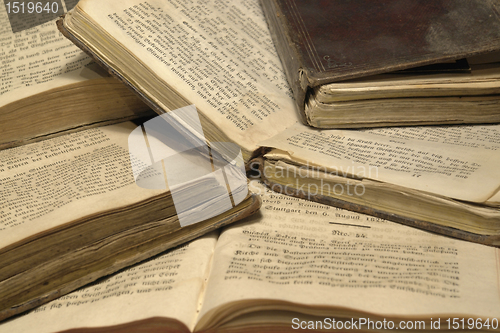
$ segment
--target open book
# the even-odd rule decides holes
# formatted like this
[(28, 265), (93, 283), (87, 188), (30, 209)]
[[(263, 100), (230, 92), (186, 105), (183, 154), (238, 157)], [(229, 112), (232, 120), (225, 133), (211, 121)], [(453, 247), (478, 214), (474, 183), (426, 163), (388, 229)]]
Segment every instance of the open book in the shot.
[[(473, 65), (470, 72), (454, 72), (455, 67), (451, 61), (495, 50), (500, 51), (500, 16), (497, 2), (474, 0), (465, 2), (442, 0), (431, 1), (393, 0), (376, 1), (364, 0), (351, 2), (325, 1), (266, 0), (261, 2), (275, 43), (297, 103), (306, 123), (317, 128), (349, 128), (416, 125), (423, 124), (491, 123), (500, 121), (500, 56), (495, 59), (497, 63), (486, 65)], [(418, 66), (418, 70), (411, 73), (398, 71)], [(373, 75), (394, 71), (398, 74)], [(437, 67), (438, 62), (446, 62)]]
[(261, 193), (263, 204), (262, 212), (223, 229), (219, 236), (211, 234), (95, 283), (38, 308), (30, 313), (0, 324), (0, 332), (19, 333), (49, 333), (68, 330), (72, 332), (205, 332), (260, 332), (267, 331), (290, 332), (299, 329), (373, 332), (375, 328), (419, 330), (426, 332), (442, 330), (475, 331), (480, 328), (486, 331), (499, 332), (500, 292), (499, 249), (443, 237), (379, 219), (271, 192), (257, 183), (250, 182), (250, 190)]
[(1, 73), (0, 86), (0, 149), (15, 146), (73, 130), (119, 122), (151, 114), (149, 108), (119, 82), (104, 71), (87, 56), (59, 33), (54, 20), (16, 33), (12, 32), (4, 2), (0, 2), (0, 67)]
[[(234, 205), (229, 201), (227, 184), (221, 185), (211, 167), (206, 174), (172, 185), (177, 175), (171, 167), (166, 175), (156, 172), (155, 165), (166, 165), (166, 161), (145, 165), (137, 174), (133, 168), (145, 164), (141, 156), (127, 148), (137, 126), (127, 122), (68, 134), (39, 142), (0, 151), (0, 320), (47, 302), (104, 276), (248, 215), (258, 210), (261, 202), (248, 191), (244, 169), (228, 174), (232, 185), (238, 183), (243, 186), (230, 186)], [(198, 151), (183, 152), (184, 162), (177, 165), (187, 175), (186, 169), (200, 171), (203, 158)], [(158, 175), (163, 181), (163, 188), (150, 185)], [(152, 131), (146, 130), (148, 141), (153, 146)]]
[[(420, 127), (366, 131), (314, 130), (299, 123), (295, 105), (258, 1), (208, 1), (202, 5), (193, 6), (165, 0), (128, 0), (119, 2), (83, 0), (58, 23), (64, 33), (131, 88), (160, 114), (190, 104), (197, 105), (204, 133), (194, 129), (191, 118), (178, 119), (179, 124), (195, 135), (203, 135), (211, 142), (231, 141), (240, 145), (246, 162), (272, 148), (279, 150), (263, 155), (272, 165), (266, 166), (260, 175), (279, 185), (273, 188), (293, 195), (306, 196), (310, 199), (356, 210), (473, 241), (500, 245), (499, 172), (500, 155), (493, 153), (499, 149), (499, 126)], [(300, 169), (283, 175), (275, 171), (274, 165)]]

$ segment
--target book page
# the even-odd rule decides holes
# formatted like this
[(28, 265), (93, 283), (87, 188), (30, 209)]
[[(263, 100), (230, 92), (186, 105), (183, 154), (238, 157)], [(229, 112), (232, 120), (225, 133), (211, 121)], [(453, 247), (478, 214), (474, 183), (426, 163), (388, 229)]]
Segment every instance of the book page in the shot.
[(83, 1), (77, 5), (113, 37), (162, 80), (175, 89), (186, 99), (195, 106), (228, 137), (250, 152), (257, 149), (257, 142), (275, 135), (298, 121), (298, 115), (279, 59), (277, 55), (266, 23), (257, 0), (221, 0), (189, 2), (177, 0), (129, 0), (118, 2)]
[(91, 59), (82, 51), (59, 33), (54, 20), (48, 22), (30, 29), (15, 33), (11, 30), (5, 4), (0, 2), (0, 68), (2, 75), (0, 79), (0, 94), (1, 98), (0, 107), (19, 99), (57, 87), (90, 79), (102, 77), (102, 71), (90, 65)]
[(499, 191), (494, 195), (486, 202), (487, 204), (496, 205), (500, 205), (500, 191)]
[(442, 96), (448, 97), (455, 96), (494, 95), (500, 93), (500, 63), (485, 65), (472, 65), (470, 73), (443, 72), (439, 73), (402, 73), (388, 73), (340, 82), (322, 85), (315, 90), (315, 98), (317, 102), (326, 103), (345, 101), (373, 99), (400, 98)]
[(212, 233), (154, 258), (110, 276), (99, 280), (92, 284), (35, 309), (29, 313), (0, 324), (0, 332), (39, 333), (48, 333), (75, 328), (111, 326), (156, 317), (162, 317), (179, 320), (191, 330), (194, 325), (194, 320), (201, 291), (216, 241), (216, 235)]
[(307, 166), (319, 166), (338, 176), (354, 177), (360, 179), (367, 178), (457, 199), (481, 203), (486, 201), (500, 189), (500, 153), (500, 125), (432, 127), (382, 128), (378, 129), (345, 131), (339, 130), (315, 130), (301, 124), (297, 124), (273, 138), (260, 143), (264, 146), (277, 148), (288, 153), (293, 160)]
[(15, 148), (0, 151), (0, 249), (22, 240), (83, 217), (114, 208), (123, 207), (159, 194), (162, 190), (143, 189), (136, 185), (132, 173), (128, 148), (128, 136), (136, 126), (132, 123), (121, 124), (87, 130)]
[[(272, 310), (308, 309), (304, 306), (319, 306), (308, 312), (331, 317), (337, 316), (331, 308), (366, 312), (364, 316), (374, 315), (423, 317), (428, 320), (432, 317), (450, 315), (490, 317), (500, 317), (500, 299), (498, 261), (500, 253), (498, 249), (440, 236), (377, 218), (275, 193), (252, 180), (250, 187), (252, 191), (261, 193), (263, 203), (260, 216), (246, 219), (244, 223), (225, 228), (221, 234), (215, 250), (214, 259), (199, 321), (206, 324), (206, 318), (222, 307), (231, 313), (231, 305), (248, 312), (276, 303)], [(300, 305), (285, 308), (283, 301)], [(259, 302), (241, 302), (245, 300), (263, 300)]]

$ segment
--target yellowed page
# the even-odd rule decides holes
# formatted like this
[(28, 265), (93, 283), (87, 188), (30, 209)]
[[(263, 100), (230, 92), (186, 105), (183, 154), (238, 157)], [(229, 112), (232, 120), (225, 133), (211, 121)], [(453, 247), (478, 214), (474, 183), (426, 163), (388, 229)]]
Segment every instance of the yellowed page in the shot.
[(500, 203), (500, 191), (498, 192), (490, 198), (487, 202), (489, 204), (495, 205), (499, 205)]
[[(205, 321), (204, 316), (213, 315), (214, 309), (224, 307), (231, 312), (230, 302), (265, 299), (257, 303), (241, 303), (246, 311), (256, 310), (273, 301), (320, 307), (355, 311), (367, 317), (371, 315), (417, 317), (429, 320), (433, 317), (481, 317), (498, 318), (500, 314), (500, 299), (498, 261), (500, 253), (498, 249), (435, 235), (380, 219), (271, 192), (253, 181), (250, 187), (254, 192), (261, 191), (263, 203), (260, 217), (248, 219), (243, 223), (224, 229), (216, 246), (212, 268), (199, 321)], [(329, 309), (328, 316), (335, 317), (337, 312)], [(317, 309), (308, 308), (311, 313), (319, 313)]]
[(445, 73), (418, 75), (420, 74), (384, 74), (358, 79), (322, 85), (317, 91), (316, 100), (322, 103), (328, 103), (338, 101), (344, 101), (370, 99), (385, 98), (400, 98), (419, 97), (442, 96), (464, 96), (500, 94), (500, 63), (484, 65), (473, 65), (470, 73)]
[(216, 241), (216, 235), (212, 233), (159, 256), (152, 260), (147, 261), (108, 277), (38, 308), (25, 315), (0, 324), (0, 332), (11, 333), (48, 333), (80, 327), (98, 327), (116, 325), (154, 317), (164, 317), (178, 320), (185, 324), (188, 328), (192, 329), (201, 291)]
[(500, 187), (500, 156), (497, 152), (500, 148), (500, 125), (433, 127), (385, 128), (380, 129), (347, 131), (337, 130), (316, 130), (300, 124), (297, 124), (268, 140), (261, 142), (262, 146), (273, 147), (288, 152), (290, 159), (307, 166), (320, 166), (329, 170), (336, 175), (370, 179), (402, 186), (435, 194), (462, 200), (483, 203), (495, 194)]
[[(211, 0), (195, 5), (175, 0), (129, 0), (117, 2), (104, 2), (97, 0), (86, 0), (79, 3), (77, 7), (84, 11), (95, 23), (103, 27), (110, 36), (124, 46), (146, 67), (196, 107), (227, 136), (248, 151), (256, 150), (258, 141), (271, 137), (298, 121), (298, 117), (284, 73), (270, 36), (261, 8), (256, 0), (221, 1)], [(154, 92), (155, 85), (151, 85), (150, 91), (145, 91), (146, 95), (163, 108), (169, 110), (160, 100), (166, 91)], [(113, 66), (122, 60), (110, 51), (108, 62)], [(65, 20), (69, 26), (81, 24), (73, 21), (71, 11)], [(139, 78), (144, 74), (134, 67)], [(123, 73), (127, 78), (134, 74)], [(144, 85), (149, 84), (146, 79)]]
[(129, 205), (161, 193), (160, 190), (143, 189), (136, 185), (133, 178), (127, 142), (129, 134), (136, 127), (132, 122), (87, 130), (32, 144), (0, 151), (0, 249), (29, 237), (83, 217), (105, 210)]
[(0, 91), (0, 107), (31, 95), (69, 84), (102, 77), (92, 66), (88, 66), (91, 60), (85, 53), (60, 34), (53, 20), (38, 26), (14, 34), (10, 27), (9, 21), (4, 1), (0, 5), (0, 43), (2, 47), (0, 51), (0, 65), (2, 72)]

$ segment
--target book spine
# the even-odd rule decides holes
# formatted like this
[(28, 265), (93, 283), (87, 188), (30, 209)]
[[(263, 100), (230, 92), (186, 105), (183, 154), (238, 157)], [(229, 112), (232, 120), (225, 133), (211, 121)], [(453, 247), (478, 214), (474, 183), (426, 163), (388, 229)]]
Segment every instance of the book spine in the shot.
[(307, 92), (309, 88), (308, 76), (306, 71), (301, 65), (303, 62), (297, 45), (292, 39), (291, 33), (292, 31), (287, 21), (286, 17), (278, 3), (278, 0), (261, 0), (261, 5), (269, 27), (273, 41), (276, 47), (278, 54), (283, 65), (288, 82), (292, 90), (297, 104), (299, 108), (301, 118), (304, 123), (308, 123), (304, 111)]

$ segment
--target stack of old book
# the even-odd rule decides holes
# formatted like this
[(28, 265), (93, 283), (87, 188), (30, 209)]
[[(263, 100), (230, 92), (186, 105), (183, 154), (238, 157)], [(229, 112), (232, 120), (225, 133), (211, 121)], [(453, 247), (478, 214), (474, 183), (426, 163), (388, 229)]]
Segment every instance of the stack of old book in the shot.
[[(101, 116), (107, 113), (96, 110), (97, 100), (86, 106), (85, 101), (94, 89), (106, 96), (108, 87), (129, 87), (132, 92), (119, 92), (138, 105), (122, 116), (118, 104), (113, 119), (126, 119), (143, 109), (132, 93), (168, 121), (168, 127), (138, 127), (151, 163), (160, 177), (168, 178), (164, 163), (154, 158), (156, 142), (164, 142), (171, 133), (189, 147), (210, 147), (203, 156), (235, 161), (231, 143), (239, 145), (247, 171), (261, 182), (252, 181), (248, 188), (261, 196), (263, 207), (259, 214), (201, 238), (44, 305), (27, 315), (0, 323), (0, 330), (50, 332), (79, 328), (83, 331), (248, 331), (304, 329), (341, 329), (499, 330), (500, 304), (498, 259), (500, 240), (500, 125), (500, 93), (500, 5), (490, 1), (321, 1), (299, 2), (292, 0), (187, 2), (155, 0), (98, 1), (84, 0), (57, 22), (59, 30), (116, 78), (104, 76), (70, 84), (89, 87), (80, 104)], [(137, 126), (124, 123), (1, 151), (0, 176), (7, 204), (3, 210), (5, 239), (0, 256), (5, 263), (0, 288), (3, 319), (53, 299), (84, 284), (254, 212), (260, 201), (246, 192), (240, 203), (224, 172), (234, 208), (225, 213), (186, 227), (181, 224), (169, 189), (137, 188), (137, 175), (130, 170), (127, 141)], [(73, 89), (61, 84), (23, 99), (8, 101), (4, 107), (8, 116), (24, 104), (33, 118), (40, 102), (57, 109), (59, 95), (70, 103)], [(204, 213), (221, 203), (210, 182), (184, 182), (184, 193), (195, 188), (206, 195), (205, 205), (194, 205), (185, 193), (186, 212)], [(31, 133), (0, 136), (5, 145), (17, 145), (52, 133)], [(52, 207), (39, 202), (44, 192), (53, 199)], [(97, 122), (93, 120), (79, 125), (63, 124), (65, 130)], [(47, 93), (55, 93), (55, 101), (46, 102)], [(20, 119), (11, 130), (24, 128)], [(70, 186), (87, 191), (74, 194)], [(106, 79), (102, 89), (93, 84)], [(25, 222), (37, 221), (37, 228)]]

